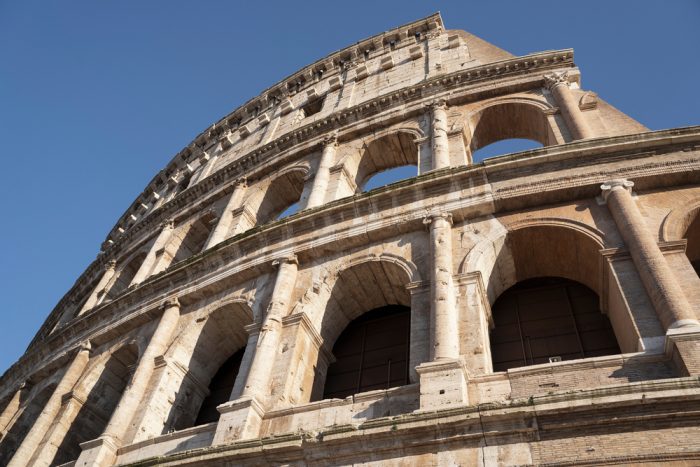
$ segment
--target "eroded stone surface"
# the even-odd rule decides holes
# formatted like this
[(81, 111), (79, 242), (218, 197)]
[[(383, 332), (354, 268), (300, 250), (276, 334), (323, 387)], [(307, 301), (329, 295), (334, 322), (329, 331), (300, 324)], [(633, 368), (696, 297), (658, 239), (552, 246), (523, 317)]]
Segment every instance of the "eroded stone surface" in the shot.
[[(694, 224), (700, 205), (700, 127), (652, 132), (581, 87), (571, 49), (515, 57), (463, 31), (447, 31), (437, 14), (370, 38), (314, 63), (256, 97), (195, 138), (137, 198), (110, 233), (99, 256), (55, 308), (25, 354), (0, 380), (0, 464), (101, 466), (115, 464), (164, 465), (557, 465), (619, 463), (694, 465), (700, 461), (698, 441), (700, 281), (691, 263), (700, 260), (700, 228)], [(553, 275), (581, 283), (597, 294), (601, 311), (608, 316), (621, 353), (493, 371), (490, 338), (495, 302), (504, 291), (526, 279)], [(333, 345), (348, 324), (368, 311), (390, 305), (410, 307), (406, 385), (354, 394), (343, 399), (323, 399), (327, 371), (335, 359)], [(245, 349), (228, 401), (218, 406), (219, 421), (194, 426), (218, 368), (239, 349)], [(514, 137), (535, 139), (545, 147), (473, 163), (473, 153), (491, 142)], [(366, 193), (362, 186), (375, 172), (413, 164), (418, 176)], [(300, 212), (283, 219), (276, 218), (296, 201)]]

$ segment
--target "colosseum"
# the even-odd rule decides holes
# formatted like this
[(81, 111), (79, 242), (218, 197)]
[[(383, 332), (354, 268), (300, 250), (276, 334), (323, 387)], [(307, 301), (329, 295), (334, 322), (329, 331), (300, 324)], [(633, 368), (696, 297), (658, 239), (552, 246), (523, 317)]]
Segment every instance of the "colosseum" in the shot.
[[(653, 132), (583, 88), (571, 48), (516, 57), (464, 31), (445, 29), (439, 13), (358, 42), (315, 62), (270, 87), (201, 133), (158, 173), (112, 228), (99, 254), (52, 311), (23, 356), (0, 379), (0, 466), (198, 465), (700, 465), (700, 179), (700, 126)], [(531, 139), (543, 147), (481, 160), (474, 154), (488, 144), (514, 138)], [(367, 183), (375, 174), (402, 166), (409, 178), (370, 190)]]

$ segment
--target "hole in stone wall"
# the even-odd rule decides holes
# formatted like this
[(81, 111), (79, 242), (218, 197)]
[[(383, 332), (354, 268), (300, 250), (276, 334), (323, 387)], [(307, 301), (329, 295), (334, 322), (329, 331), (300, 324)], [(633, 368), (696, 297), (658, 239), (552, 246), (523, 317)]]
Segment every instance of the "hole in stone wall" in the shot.
[(325, 100), (325, 98), (318, 98), (311, 101), (305, 105), (300, 108), (303, 113), (303, 118), (305, 118), (318, 113), (321, 111)]

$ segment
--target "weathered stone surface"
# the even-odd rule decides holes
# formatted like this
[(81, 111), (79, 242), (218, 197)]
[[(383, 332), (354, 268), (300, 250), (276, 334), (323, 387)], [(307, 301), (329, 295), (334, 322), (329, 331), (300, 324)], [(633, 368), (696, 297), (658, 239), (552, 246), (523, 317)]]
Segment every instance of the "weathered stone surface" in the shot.
[[(265, 91), (196, 137), (145, 189), (111, 231), (100, 254), (51, 313), (24, 356), (0, 379), (0, 464), (49, 465), (64, 462), (81, 467), (113, 465), (498, 465), (697, 464), (700, 460), (700, 328), (700, 280), (694, 267), (700, 256), (700, 126), (652, 132), (581, 87), (571, 49), (515, 57), (463, 31), (446, 31), (438, 13), (373, 37), (324, 58)], [(498, 297), (515, 285), (541, 277), (559, 277), (582, 284), (597, 295), (599, 310), (609, 318), (620, 353), (531, 364), (522, 348), (524, 366), (495, 371), (491, 340)], [(324, 398), (324, 387), (343, 351), (333, 347), (351, 322), (381, 308), (410, 309), (405, 352), (395, 359), (406, 373), (403, 382), (393, 384), (391, 359), (378, 387), (340, 398)], [(545, 147), (474, 163), (474, 153), (487, 144), (507, 138), (530, 138)], [(418, 176), (365, 193), (363, 186), (375, 173), (403, 165), (413, 165)], [(221, 388), (216, 381), (232, 355), (239, 355), (238, 368)], [(199, 417), (208, 404), (220, 414), (217, 421)], [(295, 202), (300, 210), (282, 220), (277, 217)], [(378, 342), (393, 342), (396, 330), (388, 330)], [(360, 361), (375, 350), (362, 348)]]

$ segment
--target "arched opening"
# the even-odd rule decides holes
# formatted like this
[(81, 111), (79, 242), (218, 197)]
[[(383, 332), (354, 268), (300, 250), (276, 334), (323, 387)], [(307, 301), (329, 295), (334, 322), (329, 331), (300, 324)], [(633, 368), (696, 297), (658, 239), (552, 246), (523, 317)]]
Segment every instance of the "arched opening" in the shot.
[(475, 163), (483, 161), (485, 159), (496, 156), (530, 150), (542, 147), (541, 143), (535, 140), (519, 138), (512, 138), (510, 139), (500, 140), (483, 147), (472, 153), (472, 162)]
[(56, 388), (56, 384), (51, 384), (40, 390), (24, 403), (20, 413), (0, 442), (0, 465), (7, 465), (21, 444)]
[(619, 354), (620, 350), (609, 320), (599, 309), (599, 299), (596, 293), (584, 285), (571, 280), (553, 277), (543, 277), (519, 282), (501, 295), (492, 307), (494, 327), (491, 333), (491, 349), (494, 371), (503, 371), (512, 368), (544, 363), (607, 355)]
[(687, 241), (686, 254), (693, 268), (698, 275), (700, 275), (700, 216), (696, 215), (690, 224), (689, 224), (684, 236)]
[(217, 421), (220, 415), (216, 408), (219, 405), (229, 400), (241, 365), (245, 349), (242, 348), (229, 357), (213, 376), (209, 385), (209, 394), (203, 401), (195, 421), (194, 425), (200, 425)]
[(245, 358), (245, 348), (248, 337), (244, 327), (253, 323), (253, 314), (249, 306), (243, 302), (234, 302), (222, 306), (211, 312), (203, 319), (197, 319), (184, 329), (174, 342), (168, 355), (174, 364), (187, 369), (188, 376), (183, 379), (175, 394), (175, 399), (164, 423), (161, 433), (188, 428), (193, 426), (218, 420), (217, 406), (239, 395), (245, 375), (239, 373), (241, 366), (246, 369)]
[[(596, 234), (582, 226), (555, 221), (542, 221), (547, 223), (523, 225), (507, 232), (505, 239), (494, 242), (490, 253), (483, 257), (483, 265), (477, 257), (470, 266), (482, 271), (492, 312), (491, 334), (485, 333), (483, 337), (493, 341), (486, 347), (492, 350), (491, 360), (496, 370), (548, 362), (551, 356), (565, 359), (595, 356), (599, 350), (603, 355), (638, 351), (640, 339), (647, 336), (654, 337), (656, 331), (652, 324), (656, 318), (639, 311), (630, 310), (626, 304), (632, 299), (617, 284), (613, 270), (604, 275), (605, 263), (599, 251), (604, 247)], [(573, 350), (553, 344), (557, 339), (573, 346)], [(535, 307), (518, 318), (519, 307)], [(646, 335), (640, 335), (638, 322), (644, 322)], [(588, 341), (599, 337), (606, 345)], [(579, 316), (579, 311), (585, 308), (586, 316)], [(582, 338), (583, 352), (577, 339)], [(534, 348), (544, 342), (544, 348)]]
[(203, 249), (208, 238), (212, 231), (214, 222), (216, 218), (213, 213), (207, 213), (191, 223), (189, 227), (181, 232), (174, 233), (179, 236), (184, 235), (173, 257), (171, 264), (177, 263), (201, 252)]
[[(418, 147), (415, 141), (415, 134), (403, 131), (392, 133), (372, 141), (366, 145), (357, 162), (357, 167), (354, 182), (358, 192), (369, 190), (367, 183), (373, 175), (385, 172), (386, 176), (390, 175), (389, 169), (403, 167), (402, 171), (392, 173), (393, 175), (400, 174), (407, 178), (417, 176), (418, 154)], [(381, 185), (400, 180), (396, 178), (386, 182)]]
[(300, 208), (300, 204), (299, 202), (295, 202), (287, 208), (277, 216), (277, 219), (282, 219), (290, 216), (298, 212)]
[(414, 165), (405, 165), (386, 170), (375, 174), (369, 177), (362, 188), (362, 191), (369, 191), (373, 189), (381, 187), (409, 178), (415, 177), (417, 174), (417, 167)]
[(303, 192), (306, 172), (301, 170), (290, 170), (271, 181), (267, 186), (263, 197), (256, 212), (256, 223), (260, 226), (278, 218), (285, 217), (294, 213), (293, 208), (299, 201)]
[(146, 252), (141, 252), (132, 258), (117, 274), (104, 296), (98, 296), (98, 304), (104, 301), (114, 299), (127, 289), (133, 280), (146, 257)]
[(333, 348), (333, 354), (336, 359), (328, 368), (323, 398), (344, 398), (350, 395), (378, 389), (387, 389), (408, 384), (408, 373), (410, 330), (410, 307), (398, 305), (392, 305), (369, 311), (350, 323), (340, 335)]
[[(481, 160), (485, 157), (490, 157), (489, 150), (485, 147), (503, 140), (517, 140), (511, 142), (516, 151), (522, 150), (522, 139), (536, 142), (543, 146), (554, 145), (556, 141), (546, 116), (541, 108), (533, 104), (521, 102), (506, 102), (489, 106), (480, 110), (470, 117), (470, 124), (473, 129), (470, 145), (472, 160), (476, 161), (477, 155)], [(505, 143), (505, 148), (496, 147), (490, 150), (506, 150), (503, 152), (515, 152), (511, 149), (507, 149), (509, 143)], [(481, 148), (485, 148), (485, 153), (476, 154)]]
[(367, 261), (350, 267), (341, 273), (331, 291), (321, 323), (321, 336), (331, 350), (336, 361), (325, 368), (319, 360), (313, 398), (343, 397), (360, 392), (404, 385), (411, 379), (410, 366), (414, 324), (411, 318), (411, 298), (406, 288), (410, 280), (406, 271), (395, 263), (387, 261)]
[(59, 465), (77, 459), (81, 452), (80, 443), (95, 439), (101, 435), (106, 427), (115, 409), (130, 378), (134, 367), (138, 359), (138, 348), (134, 345), (128, 345), (119, 349), (110, 356), (96, 381), (86, 378), (75, 395), (80, 398), (84, 397), (84, 401), (57, 450), (55, 455), (50, 465)]

